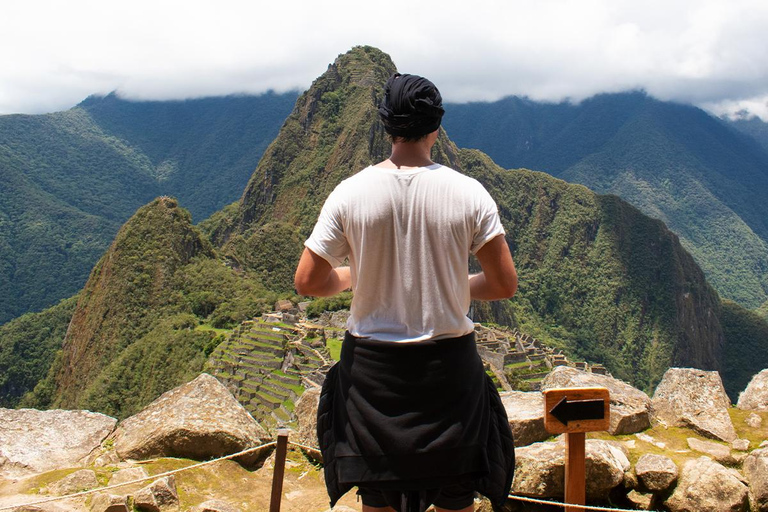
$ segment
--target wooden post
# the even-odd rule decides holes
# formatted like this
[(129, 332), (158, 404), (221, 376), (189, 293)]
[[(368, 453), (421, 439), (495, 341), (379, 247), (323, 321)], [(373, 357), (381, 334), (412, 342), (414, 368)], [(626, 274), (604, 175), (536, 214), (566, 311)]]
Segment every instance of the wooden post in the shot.
[[(585, 439), (586, 434), (582, 432), (576, 433), (566, 433), (566, 440), (565, 463), (565, 502), (569, 504), (577, 504), (582, 505), (586, 504)], [(565, 512), (583, 512), (584, 508), (565, 506)]]
[(280, 512), (285, 464), (287, 452), (288, 434), (288, 429), (279, 429), (278, 433), (273, 474), (272, 489), (269, 512)]
[(583, 512), (584, 508), (577, 505), (586, 505), (586, 491), (585, 444), (586, 432), (608, 430), (610, 423), (610, 398), (608, 388), (559, 388), (544, 391), (545, 413), (545, 429), (553, 434), (566, 433), (565, 458), (565, 512)]

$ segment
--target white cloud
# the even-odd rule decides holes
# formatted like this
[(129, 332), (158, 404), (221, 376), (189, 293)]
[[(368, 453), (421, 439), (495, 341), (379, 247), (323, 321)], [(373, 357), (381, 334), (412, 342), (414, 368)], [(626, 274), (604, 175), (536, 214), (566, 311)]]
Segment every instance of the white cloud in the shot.
[(306, 88), (337, 55), (358, 44), (371, 44), (389, 53), (401, 70), (430, 76), (449, 101), (490, 100), (513, 94), (544, 100), (581, 99), (597, 93), (643, 88), (654, 96), (706, 106), (753, 105), (752, 99), (768, 95), (768, 57), (765, 52), (768, 3), (748, 0), (646, 0), (544, 0), (536, 2), (485, 0), (427, 3), (402, 0), (374, 3), (344, 0), (320, 2), (160, 1), (27, 0), (5, 4), (0, 29), (0, 46), (14, 50), (0, 53), (0, 113), (23, 112), (35, 113), (67, 108), (91, 94), (118, 90), (127, 98), (164, 99)]

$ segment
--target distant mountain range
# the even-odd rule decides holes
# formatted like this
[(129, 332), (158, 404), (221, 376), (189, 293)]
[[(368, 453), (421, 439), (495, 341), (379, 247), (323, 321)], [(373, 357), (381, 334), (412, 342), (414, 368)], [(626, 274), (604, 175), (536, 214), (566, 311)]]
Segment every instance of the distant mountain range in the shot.
[(504, 168), (525, 168), (543, 171), (570, 182), (583, 184), (598, 192), (618, 195), (651, 216), (662, 220), (674, 231), (704, 270), (709, 280), (722, 295), (752, 308), (760, 306), (768, 297), (768, 153), (764, 147), (768, 140), (765, 124), (758, 120), (727, 123), (694, 107), (656, 100), (642, 93), (601, 94), (576, 105), (568, 103), (539, 103), (513, 96), (496, 102), (447, 105), (444, 126), (458, 146), (481, 149)]
[(130, 102), (114, 96), (92, 97), (69, 111), (45, 115), (0, 115), (0, 324), (27, 311), (39, 310), (81, 290), (91, 268), (106, 249), (120, 227), (140, 206), (161, 195), (177, 196), (199, 221), (239, 197), (262, 153), (275, 136), (298, 96), (294, 93), (270, 94), (259, 96), (240, 96), (171, 102)]
[[(291, 276), (306, 237), (327, 194), (345, 177), (387, 156), (390, 147), (376, 113), (383, 84), (395, 68), (388, 55), (372, 47), (356, 47), (340, 57), (301, 95), (245, 186), (240, 200), (225, 207), (197, 226), (177, 201), (163, 196), (142, 207), (126, 222), (94, 268), (79, 296), (36, 314), (25, 315), (0, 327), (0, 404), (40, 407), (80, 407), (124, 417), (200, 370), (222, 336), (215, 328), (230, 328), (270, 307), (275, 298), (293, 296)], [(669, 365), (721, 370), (729, 393), (743, 389), (751, 376), (768, 365), (768, 322), (735, 302), (721, 301), (694, 260), (667, 227), (615, 195), (603, 195), (537, 171), (504, 169), (479, 150), (458, 148), (442, 130), (432, 157), (481, 181), (496, 200), (521, 279), (515, 299), (475, 304), (475, 319), (515, 327), (578, 359), (602, 363), (616, 376), (647, 390), (653, 388)]]

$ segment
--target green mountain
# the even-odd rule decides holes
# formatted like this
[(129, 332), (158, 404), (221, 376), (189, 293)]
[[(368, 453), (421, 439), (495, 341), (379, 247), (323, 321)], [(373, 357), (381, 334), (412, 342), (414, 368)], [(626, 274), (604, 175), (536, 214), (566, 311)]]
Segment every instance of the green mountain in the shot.
[[(308, 233), (326, 196), (339, 181), (388, 154), (388, 144), (375, 114), (384, 81), (395, 68), (388, 56), (372, 47), (357, 47), (340, 57), (299, 99), (276, 139), (270, 144), (239, 201), (226, 207), (197, 228), (191, 224), (191, 216), (171, 199), (162, 197), (139, 209), (124, 226), (95, 268), (81, 293), (59, 352), (42, 380), (18, 403), (40, 407), (84, 407), (124, 417), (197, 371), (223, 338), (214, 328), (229, 327), (268, 309), (277, 297), (290, 294), (290, 278), (304, 238)], [(520, 289), (514, 300), (476, 305), (476, 319), (514, 326), (566, 351), (572, 358), (601, 362), (616, 376), (650, 390), (670, 364), (724, 370), (729, 390), (768, 364), (759, 336), (765, 322), (740, 322), (739, 317), (760, 318), (734, 303), (722, 303), (674, 232), (614, 195), (599, 195), (586, 188), (529, 169), (504, 170), (478, 150), (458, 149), (442, 131), (432, 157), (480, 180), (497, 201), (520, 276)], [(15, 347), (11, 348), (4, 360), (19, 360)], [(226, 360), (225, 346), (215, 353)], [(0, 336), (0, 348), (9, 343)]]
[(77, 292), (87, 279), (88, 273), (123, 223), (142, 205), (162, 194), (180, 197), (199, 220), (239, 197), (266, 145), (272, 140), (297, 97), (292, 93), (278, 95), (270, 93), (262, 96), (217, 98), (174, 102), (129, 102), (112, 95), (90, 98), (69, 111), (37, 116), (19, 115), (0, 116), (0, 249), (0, 324), (28, 311), (41, 309)]
[[(719, 369), (723, 346), (718, 297), (675, 235), (614, 196), (599, 196), (580, 185), (571, 185), (547, 175), (524, 170), (506, 171), (478, 151), (458, 150), (442, 131), (432, 157), (482, 181), (498, 202), (521, 277), (519, 296), (513, 302), (478, 308), (479, 319), (518, 324), (579, 357), (605, 363), (615, 374), (646, 387), (652, 386), (671, 363)], [(265, 153), (241, 200), (204, 226), (228, 255), (262, 225), (280, 223), (297, 232), (301, 240), (310, 232), (323, 201), (336, 184), (363, 167), (387, 157), (389, 147), (376, 113), (383, 83), (395, 68), (388, 56), (371, 47), (359, 47), (342, 56), (300, 97), (278, 136)], [(293, 265), (301, 250), (289, 254)]]
[[(86, 285), (80, 294), (63, 341), (59, 345), (60, 353), (49, 367), (46, 376), (20, 403), (40, 407), (85, 408), (123, 417), (131, 414), (166, 390), (187, 380), (201, 370), (208, 355), (222, 338), (213, 327), (229, 327), (269, 309), (274, 299), (256, 279), (237, 274), (217, 258), (212, 246), (191, 223), (189, 212), (177, 206), (176, 200), (162, 197), (139, 209), (120, 230), (111, 246), (94, 268)], [(201, 321), (210, 327), (201, 329)], [(4, 396), (7, 401), (17, 395)]]
[(756, 140), (767, 152), (768, 150), (768, 123), (755, 116), (750, 116), (746, 113), (742, 116), (738, 117), (735, 119), (723, 119), (724, 122), (740, 132), (749, 136)]
[(482, 149), (503, 167), (524, 167), (541, 170), (568, 181), (583, 184), (598, 192), (619, 195), (650, 216), (660, 219), (680, 237), (681, 242), (704, 270), (708, 279), (722, 295), (751, 308), (757, 307), (768, 298), (768, 153), (754, 140), (732, 129), (719, 120), (694, 107), (659, 101), (641, 93), (598, 95), (577, 105), (567, 103), (546, 104), (518, 98), (509, 98), (493, 103), (476, 103), (448, 106), (444, 124), (458, 145)]
[(0, 407), (14, 407), (24, 394), (31, 391), (46, 375), (56, 356), (60, 352), (67, 329), (75, 309), (77, 296), (62, 301), (57, 305), (38, 313), (29, 313), (0, 326)]

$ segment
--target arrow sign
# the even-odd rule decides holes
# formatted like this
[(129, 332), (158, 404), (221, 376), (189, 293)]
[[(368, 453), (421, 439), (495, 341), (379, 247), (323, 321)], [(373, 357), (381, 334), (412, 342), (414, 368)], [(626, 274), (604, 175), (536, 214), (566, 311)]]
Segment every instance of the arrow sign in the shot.
[(601, 420), (605, 417), (604, 408), (605, 403), (603, 399), (582, 400), (575, 400), (569, 401), (566, 395), (549, 411), (558, 421), (567, 426), (569, 422), (575, 421), (594, 420)]
[(610, 401), (608, 388), (557, 388), (544, 390), (544, 420), (546, 430), (553, 434), (608, 430), (610, 425)]

